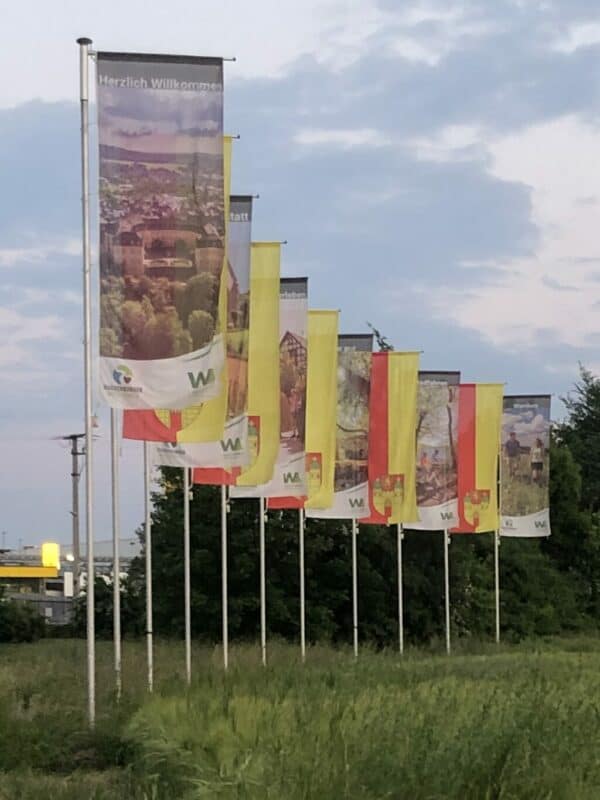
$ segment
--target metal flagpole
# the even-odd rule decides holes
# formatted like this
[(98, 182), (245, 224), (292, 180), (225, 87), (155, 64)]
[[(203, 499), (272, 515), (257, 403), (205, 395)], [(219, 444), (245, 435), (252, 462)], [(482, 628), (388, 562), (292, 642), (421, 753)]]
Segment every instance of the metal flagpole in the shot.
[(499, 563), (500, 534), (499, 530), (494, 532), (494, 554), (495, 576), (495, 625), (496, 643), (500, 644), (500, 586)]
[(357, 543), (358, 525), (357, 521), (354, 517), (352, 520), (352, 569), (353, 591), (353, 638), (354, 656), (358, 657), (358, 585), (357, 562)]
[(450, 535), (446, 529), (444, 532), (444, 570), (445, 592), (445, 617), (446, 639), (446, 651), (449, 655), (451, 650), (450, 631), (450, 598), (449, 575), (449, 555)]
[(227, 584), (228, 580), (227, 575), (227, 504), (226, 485), (221, 485), (221, 530), (222, 568), (222, 627), (223, 649), (223, 659), (224, 669), (228, 670), (228, 591)]
[(185, 638), (185, 647), (186, 681), (189, 686), (191, 682), (191, 574), (190, 551), (190, 490), (189, 469), (184, 466), (183, 471), (184, 524), (184, 598)]
[(90, 727), (95, 726), (95, 647), (94, 588), (95, 574), (94, 565), (93, 506), (93, 469), (92, 402), (91, 280), (90, 216), (89, 201), (89, 130), (88, 87), (89, 48), (92, 43), (91, 39), (83, 37), (76, 40), (80, 47), (80, 110), (81, 132), (82, 226), (83, 266), (83, 312), (84, 376), (84, 406), (86, 469), (86, 503), (87, 571), (86, 603), (87, 609), (87, 672), (88, 694), (88, 716)]
[(148, 451), (148, 444), (144, 441), (143, 449), (144, 459), (144, 498), (145, 520), (145, 556), (146, 578), (146, 627), (148, 690), (153, 692), (153, 620), (152, 595), (152, 541), (150, 499), (150, 469)]
[(299, 509), (299, 565), (300, 573), (299, 577), (300, 581), (300, 628), (301, 650), (301, 657), (303, 664), (306, 657), (306, 638), (305, 615), (305, 550), (304, 546), (305, 542), (305, 523), (304, 508)]
[(111, 425), (111, 451), (112, 513), (113, 553), (113, 629), (114, 651), (114, 663), (117, 697), (120, 701), (122, 687), (121, 662), (121, 620), (120, 597), (120, 554), (119, 550), (120, 538), (120, 511), (119, 474), (119, 439), (117, 410), (111, 409), (110, 419)]
[(266, 641), (266, 568), (265, 545), (265, 532), (266, 514), (264, 497), (259, 497), (259, 539), (260, 581), (260, 618), (261, 640), (261, 655), (263, 667), (267, 662)]
[(398, 585), (398, 616), (399, 638), (399, 651), (402, 656), (404, 652), (404, 632), (403, 609), (403, 581), (402, 544), (404, 536), (403, 530), (403, 526), (400, 522), (397, 526), (397, 563)]

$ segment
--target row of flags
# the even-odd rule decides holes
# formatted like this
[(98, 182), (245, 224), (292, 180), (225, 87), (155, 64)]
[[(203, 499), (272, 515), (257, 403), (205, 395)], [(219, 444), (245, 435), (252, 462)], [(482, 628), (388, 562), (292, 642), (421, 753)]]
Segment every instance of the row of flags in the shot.
[(100, 240), (100, 388), (109, 406), (124, 410), (123, 437), (148, 442), (151, 465), (192, 469), (194, 483), (228, 486), (230, 498), (261, 497), (270, 509), (304, 508), (308, 517), (353, 519), (365, 524), (396, 524), (418, 529), (471, 533), (498, 530), (504, 535), (529, 536), (549, 535), (548, 488), (550, 397), (503, 397), (503, 384), (465, 384), (457, 372), (420, 372), (420, 353), (389, 351), (374, 353), (371, 334), (340, 334), (338, 310), (310, 309), (307, 277), (281, 277), (281, 242), (252, 242), (253, 196), (231, 194), (233, 140), (223, 134), (223, 65), (220, 59), (138, 56), (98, 52)]

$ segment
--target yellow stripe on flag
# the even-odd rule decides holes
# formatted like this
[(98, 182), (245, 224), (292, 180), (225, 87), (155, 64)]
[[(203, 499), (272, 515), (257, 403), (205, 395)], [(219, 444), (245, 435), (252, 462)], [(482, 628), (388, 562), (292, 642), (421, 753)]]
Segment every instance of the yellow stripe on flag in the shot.
[(403, 499), (398, 505), (392, 505), (392, 513), (389, 519), (389, 523), (408, 523), (418, 521), (416, 493), (416, 441), (419, 353), (388, 352), (388, 471), (390, 475), (402, 475), (404, 482)]
[(305, 508), (326, 509), (332, 507), (334, 496), (334, 476), (336, 452), (337, 380), (338, 340), (338, 327), (339, 315), (338, 311), (318, 310), (310, 310), (308, 316), (308, 354), (306, 408), (306, 461), (308, 492)]
[(218, 441), (223, 435), (227, 412), (228, 392), (227, 349), (226, 341), (227, 333), (228, 301), (228, 233), (230, 208), (232, 146), (233, 136), (224, 136), (223, 151), (224, 185), (224, 212), (225, 228), (223, 265), (221, 275), (218, 308), (218, 327), (223, 340), (225, 356), (221, 380), (221, 387), (219, 395), (203, 404), (186, 408), (182, 412), (182, 428), (177, 433), (177, 441), (181, 443), (203, 443)]
[(279, 449), (280, 433), (279, 318), (280, 296), (280, 242), (261, 242), (251, 244), (249, 348), (248, 353), (248, 392), (249, 448), (252, 452), (252, 442), (255, 438), (254, 431), (258, 422), (258, 450), (253, 461), (237, 480), (238, 486), (253, 486), (263, 484), (271, 480)]
[(476, 384), (476, 456), (475, 460), (476, 468), (476, 485), (478, 490), (489, 490), (489, 501), (481, 503), (479, 513), (479, 523), (475, 532), (486, 532), (498, 530), (499, 524), (499, 516), (497, 492), (498, 478), (498, 467), (500, 451), (500, 438), (503, 404), (503, 384)]

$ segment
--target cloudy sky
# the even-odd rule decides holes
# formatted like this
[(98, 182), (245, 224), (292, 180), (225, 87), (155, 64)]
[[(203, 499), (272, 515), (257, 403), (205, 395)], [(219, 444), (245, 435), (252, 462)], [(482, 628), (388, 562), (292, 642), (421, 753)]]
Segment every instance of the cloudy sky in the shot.
[[(424, 369), (461, 369), (466, 380), (506, 380), (508, 392), (567, 392), (576, 377), (578, 360), (600, 372), (600, 242), (596, 240), (600, 213), (599, 104), (600, 8), (595, 0), (396, 0), (223, 0), (212, 5), (183, 0), (153, 5), (141, 0), (91, 2), (20, 0), (3, 16), (0, 95), (0, 365), (3, 377), (0, 399), (0, 528), (10, 545), (70, 536), (70, 458), (52, 436), (81, 430), (81, 311), (77, 36), (89, 35), (98, 49), (236, 56), (237, 61), (226, 66), (226, 130), (242, 137), (235, 145), (233, 191), (260, 193), (254, 220), (254, 238), (286, 238), (284, 275), (308, 274), (311, 306), (342, 307), (342, 326), (346, 332), (364, 331), (366, 319), (375, 323), (399, 349), (423, 349)], [(129, 535), (142, 519), (141, 458), (138, 444), (123, 446), (123, 534)], [(98, 405), (96, 538), (110, 537), (107, 413)]]

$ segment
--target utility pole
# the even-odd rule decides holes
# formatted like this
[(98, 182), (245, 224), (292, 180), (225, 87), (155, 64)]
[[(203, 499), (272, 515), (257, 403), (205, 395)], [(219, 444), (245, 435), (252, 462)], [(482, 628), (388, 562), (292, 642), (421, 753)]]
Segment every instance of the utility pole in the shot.
[(80, 588), (80, 543), (79, 520), (79, 479), (80, 475), (79, 464), (79, 456), (85, 455), (84, 450), (79, 450), (79, 440), (85, 438), (85, 434), (80, 433), (76, 434), (70, 434), (59, 437), (60, 439), (71, 442), (71, 450), (72, 464), (71, 468), (72, 490), (72, 507), (71, 511), (72, 519), (72, 540), (73, 562), (73, 584), (74, 596), (78, 596)]

